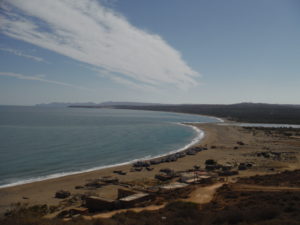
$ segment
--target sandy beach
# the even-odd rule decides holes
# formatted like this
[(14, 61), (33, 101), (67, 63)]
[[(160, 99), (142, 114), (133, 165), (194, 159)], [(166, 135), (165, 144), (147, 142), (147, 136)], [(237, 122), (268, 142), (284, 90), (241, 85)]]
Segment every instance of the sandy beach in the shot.
[[(83, 194), (87, 192), (92, 192), (102, 197), (109, 198), (115, 198), (117, 193), (118, 185), (110, 185), (92, 190), (80, 189), (75, 189), (76, 186), (83, 186), (90, 180), (97, 179), (104, 176), (109, 176), (118, 178), (120, 183), (133, 183), (139, 186), (150, 185), (156, 182), (154, 178), (161, 168), (170, 168), (176, 171), (183, 171), (191, 169), (195, 166), (205, 167), (205, 160), (209, 159), (213, 159), (222, 164), (227, 164), (236, 165), (239, 163), (250, 163), (253, 165), (251, 169), (240, 171), (238, 177), (248, 176), (258, 174), (264, 174), (275, 173), (281, 171), (299, 169), (300, 165), (299, 161), (300, 143), (299, 135), (287, 136), (277, 133), (269, 134), (262, 130), (246, 129), (237, 126), (212, 124), (192, 124), (205, 132), (205, 136), (201, 142), (195, 145), (198, 146), (207, 147), (208, 151), (202, 151), (194, 155), (188, 155), (179, 159), (175, 162), (163, 163), (156, 165), (152, 165), (153, 170), (149, 171), (145, 169), (139, 172), (130, 172), (132, 165), (127, 165), (63, 177), (6, 188), (0, 189), (0, 212), (3, 213), (14, 203), (27, 203), (31, 205), (39, 204), (58, 205), (62, 200), (54, 197), (56, 191), (61, 190), (69, 191), (72, 195), (79, 194)], [(257, 157), (257, 152), (287, 152), (281, 160), (271, 158)], [(114, 173), (115, 169), (125, 171), (127, 175), (119, 175)], [(234, 181), (236, 176), (230, 177)]]

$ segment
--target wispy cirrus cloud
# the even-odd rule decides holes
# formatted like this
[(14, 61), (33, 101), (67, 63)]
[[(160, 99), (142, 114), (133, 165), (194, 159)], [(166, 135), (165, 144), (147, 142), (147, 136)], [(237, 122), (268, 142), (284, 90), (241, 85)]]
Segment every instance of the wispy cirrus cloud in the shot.
[(0, 47), (0, 51), (3, 51), (8, 52), (15, 55), (26, 58), (34, 60), (38, 62), (43, 62), (48, 63), (47, 61), (40, 57), (35, 56), (28, 54), (27, 54), (19, 50), (14, 49), (10, 48), (6, 48)]
[(158, 35), (150, 33), (133, 26), (121, 15), (103, 6), (97, 0), (43, 0), (43, 3), (39, 0), (3, 0), (5, 6), (0, 21), (1, 32), (6, 35), (16, 39), (22, 40), (72, 58), (79, 61), (95, 66), (116, 74), (123, 74), (122, 78), (116, 80), (124, 83), (127, 78), (129, 83), (133, 80), (139, 84), (144, 84), (154, 86), (167, 85), (171, 85), (182, 88), (188, 88), (197, 84), (196, 78), (200, 75), (187, 65), (177, 50), (172, 47), (162, 38)]
[(139, 84), (135, 82), (128, 80), (130, 79), (125, 79), (121, 77), (112, 75), (110, 76), (111, 80), (112, 80), (131, 89), (137, 90), (143, 92), (160, 92), (160, 89), (156, 88), (155, 86), (144, 84)]
[(30, 76), (17, 73), (7, 72), (0, 72), (0, 76), (12, 77), (15, 78), (23, 80), (29, 80), (36, 81), (53, 84), (57, 85), (62, 86), (79, 89), (87, 91), (94, 91), (91, 89), (80, 86), (75, 85), (63, 82), (52, 80), (47, 79), (46, 80), (45, 75), (42, 75)]

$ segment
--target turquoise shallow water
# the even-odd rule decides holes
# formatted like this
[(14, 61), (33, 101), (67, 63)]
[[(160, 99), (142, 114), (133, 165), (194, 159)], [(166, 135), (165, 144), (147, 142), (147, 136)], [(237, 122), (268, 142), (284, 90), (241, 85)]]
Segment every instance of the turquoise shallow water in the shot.
[(218, 122), (213, 118), (184, 114), (160, 112), (107, 109), (54, 108), (0, 106), (0, 187), (8, 186), (40, 180), (95, 169), (127, 162), (145, 157), (149, 158), (182, 148), (190, 143), (198, 137), (200, 132), (177, 123), (182, 122)]

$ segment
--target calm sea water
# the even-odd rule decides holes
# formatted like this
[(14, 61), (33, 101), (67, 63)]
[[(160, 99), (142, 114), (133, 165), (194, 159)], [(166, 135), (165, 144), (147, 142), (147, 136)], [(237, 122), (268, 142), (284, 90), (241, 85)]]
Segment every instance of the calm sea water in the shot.
[(142, 158), (149, 158), (180, 149), (199, 138), (199, 132), (187, 126), (178, 125), (178, 122), (218, 122), (213, 118), (183, 114), (160, 112), (107, 109), (54, 108), (0, 106), (0, 187), (9, 186), (90, 170), (123, 163)]

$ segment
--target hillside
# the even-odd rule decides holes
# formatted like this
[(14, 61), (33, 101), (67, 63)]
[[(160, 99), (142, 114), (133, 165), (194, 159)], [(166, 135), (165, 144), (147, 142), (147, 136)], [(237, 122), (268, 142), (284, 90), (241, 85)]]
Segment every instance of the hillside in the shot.
[(220, 117), (230, 120), (241, 122), (258, 123), (266, 123), (289, 124), (300, 124), (300, 105), (284, 105), (274, 104), (252, 103), (242, 103), (238, 104), (227, 105), (197, 104), (193, 104), (171, 105), (160, 105), (138, 106), (129, 106), (125, 105), (121, 106), (116, 106), (115, 108), (127, 109), (144, 110), (164, 111), (186, 113), (199, 114)]

